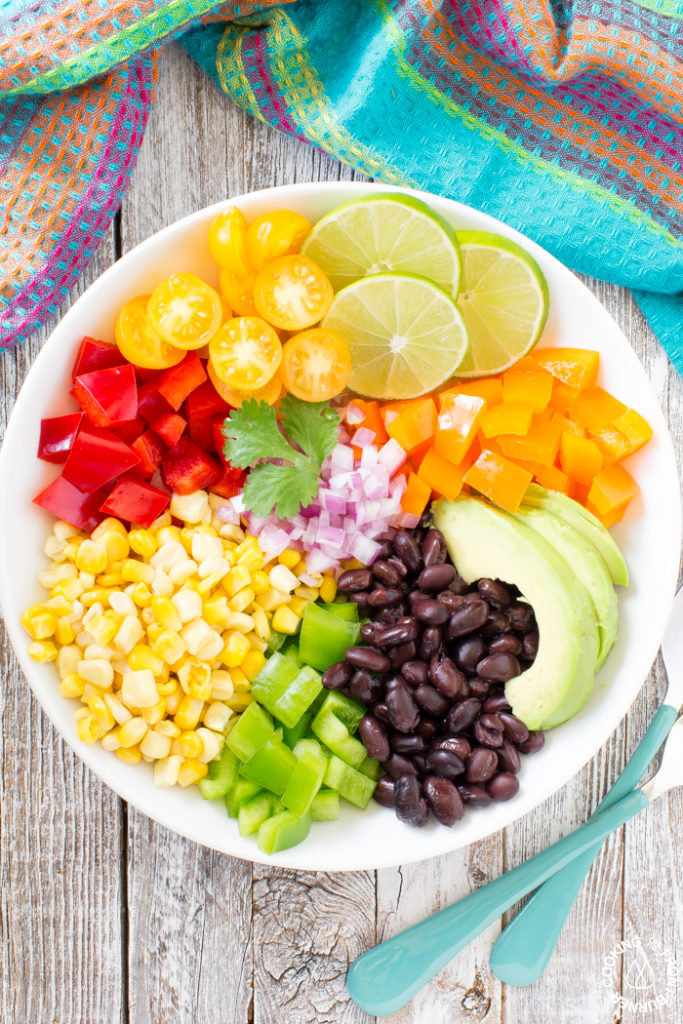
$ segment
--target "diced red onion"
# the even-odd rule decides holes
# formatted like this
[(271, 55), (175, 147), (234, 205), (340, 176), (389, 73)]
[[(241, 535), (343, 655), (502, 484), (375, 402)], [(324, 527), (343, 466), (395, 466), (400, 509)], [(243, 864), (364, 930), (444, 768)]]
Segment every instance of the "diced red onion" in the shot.
[(353, 444), (362, 448), (366, 446), (373, 445), (376, 437), (376, 433), (366, 428), (359, 428), (353, 435)]
[(390, 438), (378, 452), (378, 460), (387, 467), (390, 477), (393, 477), (406, 462), (406, 453), (394, 438)]
[(362, 423), (365, 418), (365, 412), (352, 402), (347, 406), (346, 413), (346, 422), (350, 425), (355, 426)]

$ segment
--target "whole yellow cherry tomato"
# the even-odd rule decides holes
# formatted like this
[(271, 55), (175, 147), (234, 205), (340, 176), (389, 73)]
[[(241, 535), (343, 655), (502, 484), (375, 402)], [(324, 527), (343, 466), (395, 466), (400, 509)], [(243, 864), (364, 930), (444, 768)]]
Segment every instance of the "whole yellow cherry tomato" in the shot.
[(185, 357), (185, 352), (169, 344), (152, 326), (147, 316), (146, 308), (150, 295), (140, 295), (126, 303), (121, 310), (115, 326), (115, 339), (121, 354), (133, 365), (149, 369), (164, 369), (176, 365)]
[(237, 207), (229, 207), (216, 217), (209, 230), (209, 249), (214, 259), (223, 267), (227, 268), (240, 277), (248, 276), (252, 271), (247, 251), (246, 240), (248, 226), (245, 217)]
[(220, 290), (226, 302), (237, 315), (244, 316), (258, 316), (253, 297), (253, 288), (256, 275), (252, 270), (246, 277), (239, 277), (227, 268), (221, 268), (219, 275)]
[(258, 401), (263, 401), (272, 406), (280, 397), (282, 390), (282, 382), (278, 373), (262, 388), (256, 391), (245, 391), (232, 388), (220, 381), (210, 361), (207, 365), (207, 373), (214, 387), (221, 397), (233, 408), (239, 408), (243, 402), (249, 399), (254, 399)]
[(298, 254), (281, 257), (265, 265), (258, 273), (254, 285), (254, 302), (259, 315), (275, 327), (290, 331), (301, 330), (314, 325), (328, 312), (334, 297), (333, 288), (324, 272), (312, 261), (306, 257)]
[(315, 402), (326, 401), (341, 393), (348, 382), (351, 372), (352, 363), (350, 350), (343, 336), (333, 329), (314, 328), (294, 335), (285, 342), (280, 373), (284, 384), (288, 391), (304, 401)]
[(154, 329), (172, 345), (183, 350), (198, 349), (207, 343), (223, 321), (223, 305), (219, 293), (191, 272), (172, 275), (155, 289), (147, 302), (147, 315)]
[(258, 271), (264, 264), (282, 256), (297, 252), (303, 240), (310, 231), (312, 226), (306, 218), (294, 211), (288, 210), (275, 210), (258, 217), (248, 228), (246, 236), (247, 253), (253, 268)]
[(278, 370), (282, 356), (282, 346), (276, 331), (260, 317), (238, 317), (227, 321), (214, 335), (209, 343), (210, 362), (218, 379), (231, 388), (253, 392), (265, 387)]

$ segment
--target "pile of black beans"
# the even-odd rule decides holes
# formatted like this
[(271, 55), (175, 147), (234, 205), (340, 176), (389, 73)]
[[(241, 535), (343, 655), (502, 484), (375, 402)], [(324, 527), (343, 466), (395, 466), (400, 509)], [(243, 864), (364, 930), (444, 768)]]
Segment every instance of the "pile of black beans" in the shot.
[(450, 827), (463, 816), (466, 803), (475, 808), (512, 798), (519, 789), (520, 754), (534, 753), (544, 745), (543, 732), (531, 732), (513, 715), (504, 693), (504, 683), (530, 666), (538, 650), (538, 633), (532, 607), (520, 600), (516, 588), (492, 579), (481, 579), (469, 586), (449, 561), (445, 539), (438, 529), (420, 529), (398, 532), (386, 541), (372, 568), (348, 570), (339, 577), (338, 588), (357, 604), (364, 621), (360, 631), (365, 645), (348, 648), (345, 659), (325, 671), (322, 682), (329, 689), (342, 690), (369, 709), (358, 730), (369, 756), (381, 760), (386, 773), (379, 778), (374, 796), (381, 805), (394, 807), (399, 819), (417, 828), (428, 823), (430, 809), (438, 821)]

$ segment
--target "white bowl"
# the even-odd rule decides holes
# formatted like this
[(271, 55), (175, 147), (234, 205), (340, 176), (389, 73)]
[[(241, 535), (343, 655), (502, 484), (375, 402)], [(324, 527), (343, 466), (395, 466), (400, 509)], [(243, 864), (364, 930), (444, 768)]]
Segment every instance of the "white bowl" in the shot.
[[(420, 831), (404, 826), (391, 812), (372, 803), (364, 814), (347, 806), (337, 822), (314, 824), (305, 843), (269, 858), (259, 853), (254, 837), (240, 838), (235, 821), (226, 816), (222, 801), (204, 802), (196, 789), (157, 789), (149, 765), (126, 766), (98, 745), (88, 746), (79, 741), (74, 725), (75, 703), (59, 697), (55, 666), (36, 664), (27, 654), (28, 641), (19, 621), (23, 610), (44, 596), (36, 577), (46, 562), (41, 550), (52, 519), (31, 502), (56, 471), (35, 457), (41, 417), (64, 413), (73, 407), (67, 393), (74, 356), (83, 334), (113, 342), (116, 313), (127, 299), (150, 290), (170, 272), (192, 271), (216, 284), (218, 275), (207, 246), (208, 225), (227, 201), (183, 218), (136, 247), (101, 276), (72, 307), (56, 327), (30, 371), (13, 411), (0, 455), (0, 600), (11, 638), (27, 680), (53, 723), (80, 757), (118, 795), (165, 826), (204, 845), (241, 858), (308, 870), (345, 870), (368, 869), (415, 861), (451, 851), (486, 837), (526, 813), (565, 784), (605, 742), (632, 704), (658, 651), (677, 581), (681, 533), (679, 490), (673, 447), (662, 414), (641, 366), (621, 331), (596, 299), (571, 272), (540, 247), (498, 221), (453, 201), (415, 192), (458, 228), (501, 232), (531, 251), (545, 273), (550, 290), (550, 314), (541, 344), (597, 348), (601, 354), (600, 383), (643, 414), (655, 430), (649, 446), (629, 461), (642, 492), (613, 532), (629, 563), (631, 586), (619, 592), (621, 622), (617, 644), (600, 673), (592, 697), (580, 714), (548, 735), (544, 750), (524, 760), (519, 793), (512, 801), (469, 812), (452, 830), (433, 823)], [(272, 208), (294, 208), (313, 221), (341, 202), (387, 188), (363, 183), (319, 183), (277, 187), (233, 199), (250, 220)]]

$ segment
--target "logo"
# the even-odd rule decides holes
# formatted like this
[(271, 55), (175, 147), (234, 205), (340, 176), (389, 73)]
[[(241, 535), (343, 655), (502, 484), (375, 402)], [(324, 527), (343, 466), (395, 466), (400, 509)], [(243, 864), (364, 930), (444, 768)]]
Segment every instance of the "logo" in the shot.
[(617, 1008), (623, 1012), (637, 1013), (660, 1012), (673, 1005), (677, 987), (677, 970), (674, 953), (663, 948), (655, 939), (642, 940), (638, 935), (621, 941), (604, 959), (602, 971), (603, 984), (612, 997)]

